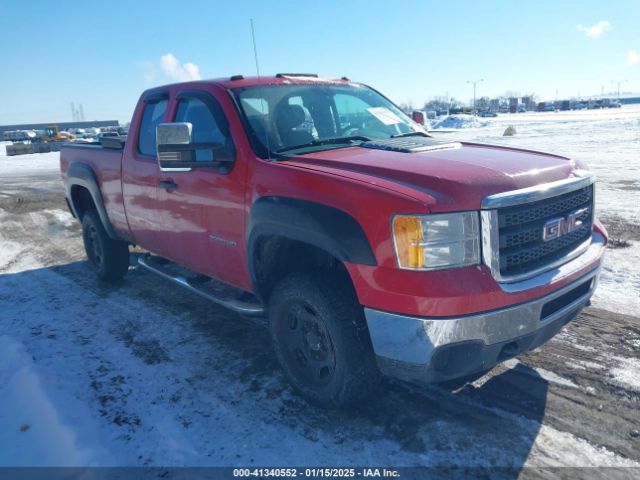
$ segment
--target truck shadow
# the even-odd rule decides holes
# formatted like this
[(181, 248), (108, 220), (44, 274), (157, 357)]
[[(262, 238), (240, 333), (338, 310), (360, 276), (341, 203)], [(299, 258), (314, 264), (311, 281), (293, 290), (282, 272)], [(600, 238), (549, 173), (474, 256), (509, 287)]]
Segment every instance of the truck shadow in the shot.
[[(199, 341), (188, 346), (189, 354), (214, 359), (206, 364), (195, 362), (184, 365), (183, 378), (177, 378), (185, 405), (172, 404), (171, 409), (182, 409), (182, 415), (197, 416), (189, 408), (188, 395), (204, 402), (214, 402), (205, 395), (226, 383), (240, 389), (245, 400), (225, 406), (256, 424), (276, 422), (299, 439), (335, 453), (337, 464), (350, 457), (357, 464), (357, 457), (344, 456), (343, 449), (354, 452), (390, 442), (395, 445), (378, 456), (368, 453), (366, 463), (373, 459), (382, 466), (421, 465), (437, 468), (440, 475), (458, 467), (475, 469), (500, 468), (501, 478), (517, 478), (531, 451), (542, 425), (547, 401), (548, 383), (535, 370), (520, 363), (513, 368), (488, 375), (454, 393), (438, 386), (420, 387), (389, 381), (380, 397), (351, 411), (325, 411), (314, 408), (292, 392), (276, 363), (265, 322), (235, 315), (140, 269), (132, 269), (120, 285), (106, 285), (97, 281), (84, 261), (53, 267), (0, 275), (0, 303), (29, 302), (35, 297), (20, 293), (19, 286), (27, 285), (36, 292), (47, 279), (49, 291), (43, 292), (58, 318), (63, 318), (68, 301), (80, 302), (75, 311), (91, 310), (91, 316), (115, 323), (104, 330), (162, 378), (164, 365), (183, 359), (182, 345), (191, 337)], [(72, 328), (59, 322), (51, 327), (58, 339), (68, 336), (87, 338), (89, 349), (102, 339), (64, 330)], [(115, 319), (104, 299), (121, 304), (128, 313)], [(127, 358), (115, 367), (127, 378)], [(58, 275), (67, 281), (57, 290), (51, 287)], [(283, 458), (296, 465), (295, 459), (283, 451)], [(212, 421), (205, 417), (192, 419), (200, 424)], [(48, 318), (41, 315), (37, 322), (41, 328)], [(175, 343), (177, 327), (183, 339)], [(164, 319), (152, 324), (146, 317)], [(30, 318), (25, 318), (25, 330), (29, 331)], [(5, 329), (4, 320), (0, 320), (0, 328)]]

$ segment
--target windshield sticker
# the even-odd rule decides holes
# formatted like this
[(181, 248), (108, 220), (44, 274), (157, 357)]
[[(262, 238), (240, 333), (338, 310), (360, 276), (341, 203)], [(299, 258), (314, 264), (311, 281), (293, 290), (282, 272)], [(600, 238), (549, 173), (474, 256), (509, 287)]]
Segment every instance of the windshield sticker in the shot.
[(381, 122), (386, 125), (393, 125), (403, 123), (401, 119), (389, 109), (385, 107), (372, 107), (367, 109), (367, 111), (376, 117)]

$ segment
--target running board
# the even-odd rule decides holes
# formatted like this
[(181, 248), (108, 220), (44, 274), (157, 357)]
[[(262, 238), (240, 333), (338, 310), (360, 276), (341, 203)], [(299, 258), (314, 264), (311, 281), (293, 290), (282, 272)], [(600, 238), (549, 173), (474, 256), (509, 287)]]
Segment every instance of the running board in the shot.
[(240, 314), (250, 316), (261, 316), (265, 314), (265, 308), (258, 304), (245, 302), (237, 300), (229, 300), (220, 298), (193, 285), (185, 278), (181, 276), (173, 276), (164, 272), (155, 266), (149, 264), (150, 255), (139, 255), (137, 259), (138, 264), (149, 271), (165, 279), (173, 282), (200, 296), (228, 309)]

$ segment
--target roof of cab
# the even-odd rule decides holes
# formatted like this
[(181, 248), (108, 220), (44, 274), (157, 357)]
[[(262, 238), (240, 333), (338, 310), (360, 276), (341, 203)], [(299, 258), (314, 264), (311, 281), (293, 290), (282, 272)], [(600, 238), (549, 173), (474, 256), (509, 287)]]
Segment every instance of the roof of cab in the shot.
[(343, 85), (356, 84), (346, 77), (337, 79), (325, 78), (310, 74), (291, 74), (283, 73), (272, 76), (253, 76), (245, 77), (241, 75), (236, 75), (229, 77), (183, 82), (176, 84), (165, 85), (152, 88), (148, 91), (153, 91), (159, 88), (162, 89), (188, 83), (193, 84), (215, 84), (230, 89), (263, 85), (294, 84), (324, 84)]
[(346, 76), (339, 79), (320, 77), (314, 74), (296, 74), (280, 73), (273, 76), (257, 76), (245, 77), (241, 75), (235, 75), (231, 77), (223, 79), (215, 80), (225, 87), (233, 89), (234, 88), (261, 85), (284, 84), (346, 84), (353, 83)]

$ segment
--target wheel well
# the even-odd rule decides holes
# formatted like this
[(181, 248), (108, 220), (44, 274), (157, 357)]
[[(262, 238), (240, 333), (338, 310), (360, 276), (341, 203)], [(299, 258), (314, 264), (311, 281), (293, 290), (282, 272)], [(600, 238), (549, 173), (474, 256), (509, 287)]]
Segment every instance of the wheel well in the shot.
[(335, 273), (336, 281), (343, 282), (350, 288), (354, 289), (348, 272), (342, 262), (326, 251), (314, 246), (300, 241), (274, 236), (266, 236), (259, 239), (256, 243), (253, 257), (254, 277), (256, 293), (260, 298), (266, 301), (277, 283), (290, 273), (317, 270), (323, 270)]
[(82, 221), (84, 214), (88, 211), (92, 210), (96, 210), (96, 206), (92, 197), (88, 189), (84, 187), (78, 185), (74, 185), (71, 189), (71, 201), (74, 209), (77, 215), (79, 220)]

